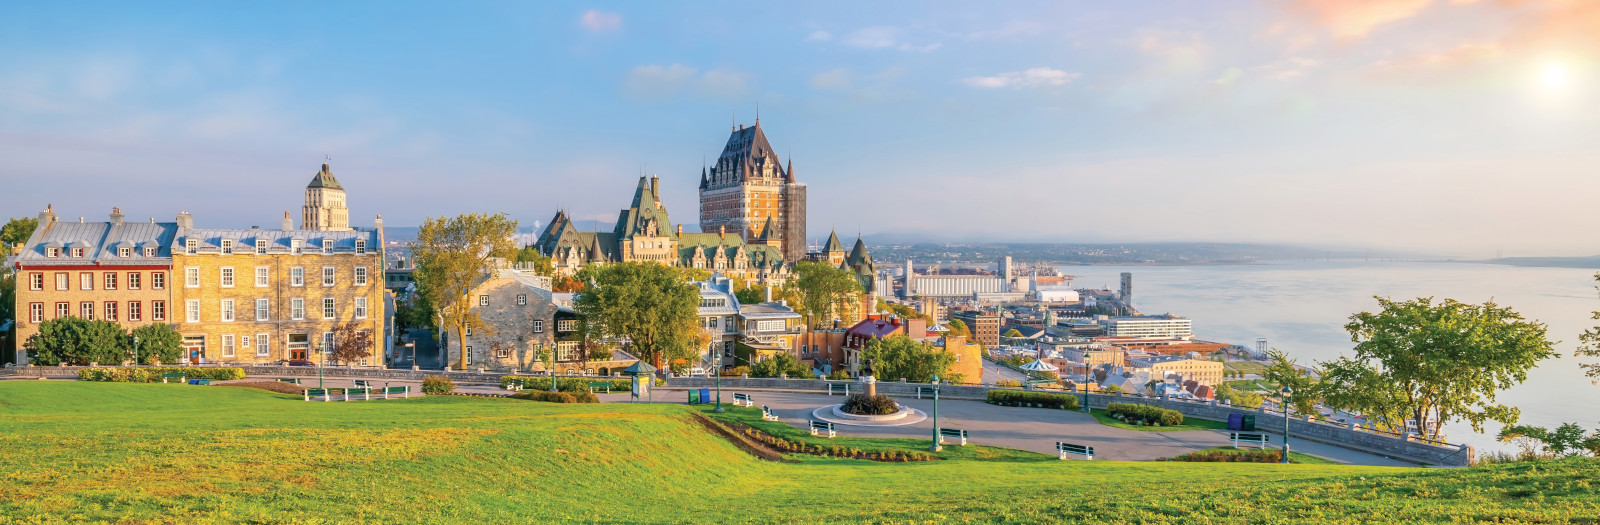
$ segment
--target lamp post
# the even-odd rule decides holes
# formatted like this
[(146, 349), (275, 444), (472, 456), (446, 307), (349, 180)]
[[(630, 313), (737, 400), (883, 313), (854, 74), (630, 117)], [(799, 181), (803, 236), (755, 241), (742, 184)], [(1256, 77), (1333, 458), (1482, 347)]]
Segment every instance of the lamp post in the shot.
[(320, 357), (318, 368), (319, 376), (319, 389), (325, 389), (325, 379), (324, 370), (326, 359), (326, 351), (320, 347), (313, 347), (318, 353)]
[(1088, 396), (1089, 390), (1089, 382), (1090, 370), (1088, 361), (1091, 355), (1086, 351), (1083, 356), (1083, 361), (1085, 369), (1084, 376), (1084, 390), (1082, 411), (1086, 413), (1090, 411), (1089, 400)]
[(1288, 464), (1290, 451), (1289, 438), (1289, 398), (1292, 392), (1291, 388), (1286, 385), (1282, 388), (1283, 400), (1283, 417), (1284, 421), (1283, 436), (1283, 451), (1282, 464)]
[(550, 353), (549, 369), (549, 374), (551, 378), (551, 388), (550, 392), (554, 393), (558, 391), (556, 382), (555, 365), (557, 356), (555, 354), (556, 350), (553, 348), (548, 350)]
[(940, 443), (940, 429), (938, 419), (938, 405), (940, 386), (939, 378), (935, 375), (930, 381), (933, 391), (934, 400), (933, 413), (934, 420), (932, 434), (932, 443), (929, 449), (932, 452), (938, 452), (942, 450)]
[(710, 347), (708, 353), (713, 359), (713, 372), (715, 376), (715, 380), (717, 395), (717, 401), (713, 412), (718, 413), (724, 412), (721, 401), (721, 391), (720, 387), (721, 369), (721, 357), (716, 354), (715, 346), (719, 346), (713, 342)]
[(139, 355), (138, 351), (139, 339), (138, 335), (134, 335), (132, 339), (133, 343), (134, 355), (133, 367), (136, 369), (138, 365)]

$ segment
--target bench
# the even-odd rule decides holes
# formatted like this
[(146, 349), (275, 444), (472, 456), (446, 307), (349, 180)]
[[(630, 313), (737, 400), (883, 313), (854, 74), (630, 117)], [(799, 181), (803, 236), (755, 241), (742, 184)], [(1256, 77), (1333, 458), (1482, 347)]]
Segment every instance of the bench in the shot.
[(960, 445), (965, 447), (968, 443), (968, 436), (967, 431), (958, 429), (948, 428), (939, 428), (939, 444), (943, 445), (945, 437), (958, 438), (960, 439)]
[(391, 387), (384, 387), (381, 392), (384, 396), (384, 399), (389, 399), (391, 394), (398, 394), (402, 395), (402, 398), (409, 398), (409, 386), (393, 386)]
[(363, 396), (363, 400), (370, 400), (370, 395), (371, 389), (363, 387), (359, 388), (352, 387), (352, 388), (345, 389), (344, 401), (349, 401), (353, 396), (358, 394)]
[(524, 381), (520, 379), (511, 379), (504, 387), (505, 390), (516, 391), (521, 391), (525, 386)]
[(611, 388), (612, 384), (609, 382), (589, 382), (588, 386), (590, 393), (594, 393), (596, 389), (604, 389), (604, 393), (611, 394)]
[(370, 380), (361, 380), (353, 380), (353, 386), (357, 388), (371, 388)]
[(1070, 444), (1063, 442), (1055, 442), (1056, 448), (1060, 460), (1066, 460), (1068, 454), (1076, 454), (1085, 456), (1085, 460), (1093, 460), (1094, 450), (1092, 446)]
[(850, 394), (849, 383), (827, 383), (828, 396), (832, 396), (836, 389), (842, 389), (843, 395), (847, 396)]
[(769, 421), (777, 421), (778, 417), (771, 412), (770, 408), (765, 405), (761, 407), (763, 412), (762, 416), (764, 420)]
[(182, 373), (163, 373), (162, 376), (162, 381), (164, 384), (168, 382), (168, 379), (176, 379), (179, 383), (183, 383), (186, 377), (186, 375)]
[(739, 393), (734, 393), (734, 400), (733, 404), (737, 406), (744, 406), (749, 407), (753, 406), (753, 398), (747, 394)]
[(322, 397), (325, 402), (330, 400), (330, 391), (327, 389), (308, 389), (304, 391), (304, 397), (306, 401), (310, 401), (315, 397)]
[(277, 381), (297, 385), (301, 384), (300, 379), (296, 378), (281, 378)]
[(210, 379), (192, 379), (188, 380), (187, 384), (191, 385), (195, 385), (208, 386)]
[(1230, 432), (1229, 435), (1234, 444), (1234, 448), (1239, 448), (1240, 443), (1255, 444), (1260, 448), (1266, 448), (1269, 442), (1269, 436), (1264, 433)]
[(922, 399), (923, 394), (925, 393), (931, 396), (936, 392), (932, 387), (918, 386), (916, 393), (918, 399)]
[(836, 432), (834, 428), (834, 424), (830, 422), (817, 420), (810, 420), (810, 435), (817, 436), (821, 435), (822, 432), (826, 432), (826, 437), (831, 438), (836, 437)]

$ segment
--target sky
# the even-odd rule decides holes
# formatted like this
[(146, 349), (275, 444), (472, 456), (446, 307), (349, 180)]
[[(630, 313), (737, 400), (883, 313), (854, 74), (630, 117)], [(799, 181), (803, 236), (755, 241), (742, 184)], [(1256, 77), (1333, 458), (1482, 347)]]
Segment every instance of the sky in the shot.
[(286, 209), (298, 219), (305, 185), (327, 157), (348, 194), (353, 225), (413, 226), (427, 216), (505, 212), (526, 227), (546, 223), (558, 208), (605, 228), (627, 204), (641, 173), (661, 176), (666, 208), (694, 231), (699, 169), (719, 153), (734, 125), (760, 121), (774, 147), (809, 189), (809, 234), (954, 241), (1115, 242), (1175, 241), (1262, 242), (1405, 249), (1476, 257), (1600, 254), (1600, 147), (1600, 2), (1581, 0), (1289, 0), (1058, 2), (451, 2), (71, 3), (0, 1), (0, 216), (32, 216), (50, 203), (61, 216), (102, 220), (117, 205), (131, 217), (165, 219), (188, 210), (203, 227), (276, 226)]

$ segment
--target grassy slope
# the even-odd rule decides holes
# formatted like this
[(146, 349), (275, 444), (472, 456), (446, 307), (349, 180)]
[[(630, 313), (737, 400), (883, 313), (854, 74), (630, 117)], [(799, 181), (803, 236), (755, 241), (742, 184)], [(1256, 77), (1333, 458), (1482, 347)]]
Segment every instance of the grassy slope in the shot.
[(1303, 465), (1144, 463), (1038, 461), (1023, 452), (968, 453), (973, 459), (897, 464), (803, 457), (799, 465), (757, 461), (683, 420), (685, 406), (557, 405), (523, 401), (452, 397), (389, 401), (314, 403), (261, 391), (183, 386), (0, 381), (0, 435), (16, 446), (0, 459), (0, 523), (103, 520), (301, 522), (522, 522), (558, 520), (620, 522), (971, 521), (1027, 523), (1087, 519), (1103, 522), (1431, 521), (1444, 520), (1576, 521), (1600, 515), (1594, 484), (1600, 482), (1600, 462), (1580, 460), (1459, 470), (1435, 470)]

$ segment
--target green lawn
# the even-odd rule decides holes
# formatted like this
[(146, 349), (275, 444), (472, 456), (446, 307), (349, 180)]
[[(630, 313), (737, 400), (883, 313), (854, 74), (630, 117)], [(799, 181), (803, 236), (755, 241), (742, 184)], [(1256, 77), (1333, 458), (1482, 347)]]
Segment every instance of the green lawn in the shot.
[(1101, 424), (1117, 428), (1139, 431), (1155, 431), (1160, 432), (1198, 430), (1227, 430), (1227, 422), (1215, 421), (1191, 417), (1185, 417), (1182, 425), (1157, 427), (1132, 425), (1113, 418), (1107, 414), (1104, 409), (1091, 409), (1091, 415)]
[(1275, 386), (1270, 384), (1264, 380), (1234, 380), (1226, 382), (1228, 386), (1235, 389), (1249, 391), (1268, 393), (1274, 393), (1277, 391)]
[[(251, 389), (148, 384), (0, 381), (0, 436), (10, 447), (0, 460), (0, 523), (105, 522), (396, 523), (480, 523), (591, 522), (620, 523), (999, 522), (1189, 523), (1370, 522), (1592, 522), (1600, 513), (1600, 462), (1584, 459), (1451, 470), (1305, 465), (1037, 460), (1038, 455), (978, 446), (934, 462), (886, 463), (820, 458), (787, 464), (756, 460), (685, 419), (693, 408), (677, 405), (570, 405), (465, 397), (322, 403)], [(913, 446), (886, 440), (877, 446)]]
[[(1292, 463), (1308, 464), (1337, 465), (1336, 462), (1322, 458), (1297, 452), (1290, 451), (1289, 457)], [(1194, 452), (1194, 454), (1211, 453), (1219, 453), (1235, 455), (1254, 449), (1241, 449), (1230, 446), (1222, 446), (1204, 449)]]
[(1251, 361), (1224, 361), (1226, 367), (1240, 372), (1243, 374), (1262, 374), (1266, 367), (1263, 363)]

